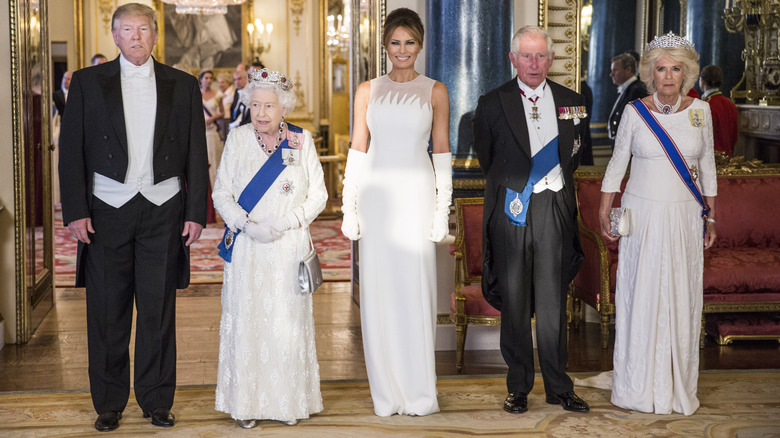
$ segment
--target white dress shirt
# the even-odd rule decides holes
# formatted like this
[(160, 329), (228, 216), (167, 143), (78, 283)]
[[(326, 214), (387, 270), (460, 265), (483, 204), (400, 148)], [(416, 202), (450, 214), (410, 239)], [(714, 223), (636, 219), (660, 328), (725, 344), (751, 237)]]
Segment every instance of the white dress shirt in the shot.
[(136, 66), (120, 55), (120, 64), (123, 107), (128, 149), (128, 167), (124, 183), (120, 183), (105, 176), (95, 173), (94, 178), (94, 195), (111, 206), (118, 208), (125, 204), (140, 192), (146, 199), (158, 206), (175, 196), (180, 190), (179, 177), (172, 177), (155, 185), (153, 175), (153, 147), (157, 100), (154, 68), (152, 56), (142, 66)]
[[(545, 145), (558, 136), (557, 114), (553, 97), (550, 88), (545, 86), (546, 82), (540, 85), (536, 89), (532, 89), (518, 79), (519, 87), (525, 95), (524, 101), (525, 114), (529, 132), (530, 147), (532, 156), (541, 150)], [(562, 189), (564, 184), (560, 164), (557, 164), (547, 175), (534, 185), (534, 193), (538, 193), (544, 190), (558, 191)], [(533, 119), (532, 102), (528, 99), (535, 99), (536, 95), (540, 98), (536, 101), (537, 111), (540, 116), (537, 120)]]

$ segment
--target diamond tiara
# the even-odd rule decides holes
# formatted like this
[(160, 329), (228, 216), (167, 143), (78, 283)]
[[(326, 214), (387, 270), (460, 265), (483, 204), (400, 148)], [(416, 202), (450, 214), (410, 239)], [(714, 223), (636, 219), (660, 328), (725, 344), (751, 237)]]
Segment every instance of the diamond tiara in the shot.
[(249, 72), (249, 76), (252, 81), (263, 84), (277, 85), (285, 91), (288, 91), (293, 88), (293, 83), (282, 73), (275, 71), (271, 71), (266, 68)]
[(646, 51), (648, 51), (659, 48), (681, 48), (693, 51), (695, 50), (694, 44), (686, 39), (676, 35), (671, 30), (668, 34), (661, 36), (655, 36), (653, 40), (646, 45)]

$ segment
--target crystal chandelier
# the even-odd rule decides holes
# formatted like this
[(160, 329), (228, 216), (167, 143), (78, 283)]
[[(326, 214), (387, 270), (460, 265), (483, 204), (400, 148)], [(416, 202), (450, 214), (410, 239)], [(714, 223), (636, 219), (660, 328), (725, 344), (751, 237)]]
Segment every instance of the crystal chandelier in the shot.
[(227, 14), (227, 6), (235, 5), (239, 5), (245, 2), (247, 0), (161, 0), (165, 3), (171, 4), (176, 6), (176, 13), (181, 14), (189, 14), (206, 15), (223, 14)]

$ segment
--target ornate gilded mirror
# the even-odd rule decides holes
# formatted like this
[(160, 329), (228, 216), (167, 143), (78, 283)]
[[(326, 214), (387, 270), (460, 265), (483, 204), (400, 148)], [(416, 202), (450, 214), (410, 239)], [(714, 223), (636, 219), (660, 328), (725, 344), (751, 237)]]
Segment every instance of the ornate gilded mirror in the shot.
[(16, 309), (16, 343), (27, 342), (40, 322), (53, 305), (54, 268), (53, 263), (53, 209), (51, 193), (52, 172), (51, 165), (52, 140), (50, 127), (51, 111), (51, 97), (47, 0), (12, 0), (11, 31), (11, 59), (12, 87), (15, 92), (12, 100), (14, 143), (14, 179), (18, 182), (15, 187)]

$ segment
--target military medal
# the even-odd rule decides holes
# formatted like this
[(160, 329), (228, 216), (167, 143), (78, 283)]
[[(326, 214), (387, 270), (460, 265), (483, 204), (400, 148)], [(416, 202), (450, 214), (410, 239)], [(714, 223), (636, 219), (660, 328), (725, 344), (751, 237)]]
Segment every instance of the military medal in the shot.
[(690, 170), (691, 176), (693, 181), (696, 181), (698, 178), (698, 170), (695, 164), (689, 169)]
[(280, 192), (285, 195), (289, 195), (293, 190), (293, 183), (288, 180), (284, 180), (280, 182)]
[(689, 118), (692, 126), (699, 128), (703, 126), (703, 110), (699, 109), (689, 109)]

